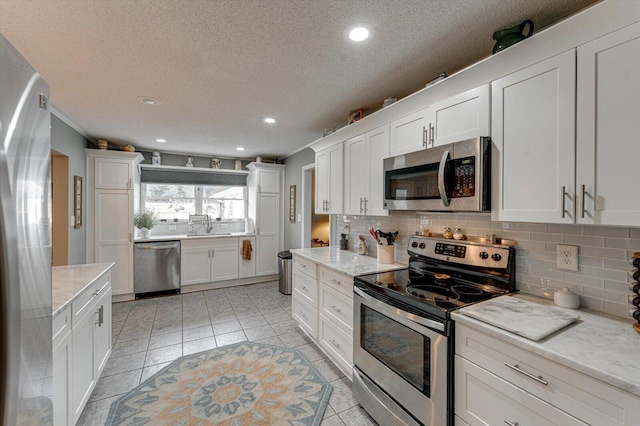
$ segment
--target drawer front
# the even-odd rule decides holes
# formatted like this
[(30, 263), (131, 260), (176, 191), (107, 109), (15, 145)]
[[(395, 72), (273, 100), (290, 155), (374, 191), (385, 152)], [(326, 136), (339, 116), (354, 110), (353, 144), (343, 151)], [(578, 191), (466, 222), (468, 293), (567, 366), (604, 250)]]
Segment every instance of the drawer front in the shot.
[(596, 425), (630, 425), (632, 420), (640, 418), (640, 398), (595, 379), (502, 341), (459, 324), (456, 324), (456, 353), (512, 384), (587, 423)]
[(341, 369), (343, 371), (351, 371), (353, 364), (353, 337), (343, 331), (338, 327), (329, 319), (323, 315), (320, 315), (319, 336), (320, 343), (324, 350)]
[(313, 279), (317, 279), (317, 264), (307, 259), (294, 255), (293, 258), (293, 269), (306, 274)]
[(556, 425), (571, 426), (586, 425), (584, 423), (521, 389), (505, 381), (457, 355), (455, 355), (455, 414), (471, 426), (484, 425), (552, 426)]
[(317, 339), (318, 337), (317, 310), (311, 307), (295, 294), (292, 296), (292, 316), (298, 323), (312, 338)]
[(331, 319), (344, 329), (346, 333), (353, 334), (353, 300), (341, 293), (326, 285), (322, 285), (320, 291), (320, 303), (321, 313), (325, 316)]
[(52, 321), (52, 333), (53, 347), (55, 348), (59, 342), (61, 342), (65, 337), (71, 330), (71, 306), (67, 306), (64, 310), (59, 313)]
[(100, 293), (102, 292), (106, 285), (110, 285), (110, 278), (111, 274), (107, 273), (98, 278), (92, 285), (88, 287), (72, 302), (71, 309), (72, 319), (71, 324), (72, 328), (86, 315), (91, 311), (97, 300)]
[(293, 270), (293, 290), (302, 298), (313, 307), (317, 309), (317, 281), (313, 278), (306, 274), (301, 272), (298, 270)]
[(353, 299), (353, 277), (352, 277), (335, 272), (323, 267), (320, 267), (320, 283), (330, 287)]

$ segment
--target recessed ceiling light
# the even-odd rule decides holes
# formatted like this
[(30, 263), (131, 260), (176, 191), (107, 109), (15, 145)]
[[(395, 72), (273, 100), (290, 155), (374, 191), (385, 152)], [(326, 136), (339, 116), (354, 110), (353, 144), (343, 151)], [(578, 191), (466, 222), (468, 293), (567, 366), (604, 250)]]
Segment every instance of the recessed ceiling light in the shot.
[(268, 124), (275, 124), (277, 121), (277, 119), (271, 117), (267, 117), (263, 119), (264, 122)]
[(166, 141), (165, 139), (156, 139), (156, 142), (163, 143), (167, 142)]
[(243, 151), (246, 149), (243, 147), (237, 147), (236, 150), (239, 151)]
[(368, 39), (370, 35), (371, 31), (369, 26), (365, 24), (359, 23), (351, 26), (347, 28), (346, 33), (348, 39), (352, 41), (357, 43), (362, 42)]
[(136, 99), (143, 103), (149, 105), (159, 105), (160, 103), (161, 102), (153, 98), (145, 96), (140, 96)]

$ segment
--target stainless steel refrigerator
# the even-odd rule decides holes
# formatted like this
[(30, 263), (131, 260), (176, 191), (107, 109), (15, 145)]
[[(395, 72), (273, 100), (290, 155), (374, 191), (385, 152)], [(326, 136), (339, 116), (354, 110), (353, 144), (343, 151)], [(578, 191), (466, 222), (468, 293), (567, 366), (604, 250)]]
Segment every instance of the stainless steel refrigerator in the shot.
[(0, 276), (0, 387), (0, 424), (5, 425), (28, 425), (53, 424), (53, 405), (50, 397), (51, 387), (52, 333), (51, 326), (51, 292), (50, 149), (50, 115), (47, 109), (49, 87), (43, 79), (8, 41), (0, 33)]

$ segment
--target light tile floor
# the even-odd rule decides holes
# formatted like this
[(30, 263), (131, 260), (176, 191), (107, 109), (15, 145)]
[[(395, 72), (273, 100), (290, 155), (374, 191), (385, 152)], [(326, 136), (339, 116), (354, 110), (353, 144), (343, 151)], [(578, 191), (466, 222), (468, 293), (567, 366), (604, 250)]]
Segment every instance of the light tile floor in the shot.
[(291, 316), (291, 297), (279, 293), (277, 281), (258, 284), (132, 301), (113, 304), (112, 333), (113, 346), (111, 356), (79, 420), (77, 425), (104, 425), (111, 403), (172, 361), (182, 356), (229, 344), (247, 340), (295, 348), (307, 357), (334, 387), (322, 423), (326, 426), (347, 425), (351, 426), (377, 425), (354, 400), (351, 389), (351, 382), (329, 361), (321, 350), (300, 330)]

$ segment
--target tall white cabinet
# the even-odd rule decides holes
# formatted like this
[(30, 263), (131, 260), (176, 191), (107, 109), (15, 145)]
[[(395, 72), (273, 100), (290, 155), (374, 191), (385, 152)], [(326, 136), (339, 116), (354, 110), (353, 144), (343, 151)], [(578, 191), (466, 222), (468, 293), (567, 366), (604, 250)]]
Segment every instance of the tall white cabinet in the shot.
[(139, 180), (138, 165), (145, 158), (139, 153), (87, 149), (87, 176), (86, 180), (87, 196), (85, 217), (87, 225), (87, 263), (116, 262), (111, 275), (113, 296), (133, 294), (133, 244), (134, 234), (133, 215), (135, 206), (139, 205)]
[(339, 143), (320, 151), (316, 152), (316, 193), (315, 214), (341, 214), (343, 207), (343, 144)]
[(640, 200), (637, 187), (640, 164), (640, 144), (638, 140), (640, 133), (640, 22), (578, 47), (577, 78), (577, 196), (579, 201), (577, 223), (640, 226)]
[(260, 163), (251, 163), (246, 167), (251, 171), (247, 182), (249, 197), (249, 216), (255, 224), (255, 276), (274, 274), (278, 273), (277, 253), (282, 250), (284, 243), (284, 207), (283, 203), (284, 183), (284, 165)]

